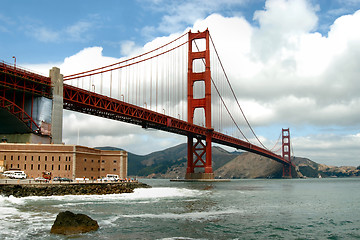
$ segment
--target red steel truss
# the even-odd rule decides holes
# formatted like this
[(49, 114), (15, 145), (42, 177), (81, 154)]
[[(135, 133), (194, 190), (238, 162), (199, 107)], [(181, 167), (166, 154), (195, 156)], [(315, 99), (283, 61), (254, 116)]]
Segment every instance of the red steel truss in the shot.
[[(206, 140), (206, 137), (209, 136), (207, 128), (199, 126), (159, 113), (118, 100), (72, 86), (64, 84), (64, 109), (70, 110), (102, 117), (134, 124), (141, 126), (144, 128), (151, 128), (165, 131), (186, 136), (193, 136), (197, 139)], [(215, 131), (211, 132), (211, 140), (216, 143), (244, 150), (258, 154), (272, 159), (286, 165), (292, 164), (286, 160), (281, 156), (270, 151), (241, 140)]]
[(51, 89), (51, 81), (49, 77), (47, 77), (27, 71), (18, 67), (12, 66), (3, 62), (0, 62), (0, 86), (17, 91), (20, 91), (34, 95), (43, 96), (51, 98), (52, 94)]
[(40, 131), (40, 127), (34, 122), (33, 118), (28, 115), (24, 110), (24, 109), (16, 105), (16, 104), (1, 96), (0, 97), (0, 107), (5, 109), (9, 112), (11, 113), (23, 122), (24, 122), (31, 132), (32, 131), (39, 133)]
[[(198, 159), (206, 154), (202, 153), (205, 145), (202, 141), (209, 141), (255, 153), (269, 158), (279, 162), (286, 166), (293, 165), (289, 159), (276, 154), (270, 151), (236, 138), (214, 131), (211, 129), (195, 125), (191, 123), (174, 118), (143, 108), (85, 90), (64, 84), (64, 108), (75, 111), (107, 118), (135, 124), (147, 128), (152, 128), (186, 136), (191, 137), (196, 139), (195, 150), (191, 150), (197, 157), (194, 162), (200, 167), (204, 167), (203, 160)], [(15, 96), (14, 92), (20, 92), (19, 96), (24, 97), (24, 92), (40, 96), (51, 97), (51, 86), (49, 78), (20, 69), (1, 62), (0, 63), (0, 107), (5, 108), (20, 119), (34, 131), (38, 131), (40, 127), (36, 125), (32, 118), (24, 111), (23, 106), (18, 105), (12, 100)]]
[[(0, 62), (0, 107), (4, 108), (23, 122), (28, 127), (30, 132), (34, 132), (38, 134), (43, 133), (40, 128), (35, 122), (32, 116), (33, 112), (33, 105), (34, 97), (43, 97), (52, 98), (52, 93), (51, 82), (50, 78), (37, 74), (31, 72), (18, 67), (7, 64), (4, 62)], [(27, 101), (31, 102), (31, 108), (29, 112), (25, 112), (25, 102)]]
[[(152, 128), (186, 136), (188, 137), (188, 164), (187, 173), (194, 173), (194, 168), (204, 168), (204, 172), (212, 174), (211, 151), (211, 144), (212, 142), (240, 149), (264, 156), (283, 164), (284, 168), (283, 176), (291, 176), (290, 139), (289, 129), (283, 129), (283, 156), (278, 155), (268, 150), (236, 138), (214, 131), (211, 127), (211, 81), (209, 47), (209, 34), (207, 30), (201, 33), (189, 33), (188, 92), (188, 121), (184, 121), (118, 100), (75, 87), (70, 85), (64, 84), (63, 98), (64, 108), (70, 110), (134, 124), (147, 128)], [(52, 98), (52, 92), (51, 81), (49, 77), (45, 77), (2, 62), (0, 62), (0, 107), (6, 109), (24, 122), (32, 131), (39, 132), (40, 128), (24, 110), (25, 97), (41, 96)], [(205, 97), (201, 99), (193, 99), (193, 84), (198, 81), (204, 81), (205, 91)], [(194, 112), (196, 108), (203, 108), (205, 113), (205, 127), (198, 126), (193, 124)], [(205, 51), (193, 52), (192, 48), (193, 46), (192, 42), (197, 39), (206, 39), (206, 47)], [(194, 59), (200, 59), (204, 61), (205, 65), (205, 71), (200, 73), (193, 72), (192, 68)]]

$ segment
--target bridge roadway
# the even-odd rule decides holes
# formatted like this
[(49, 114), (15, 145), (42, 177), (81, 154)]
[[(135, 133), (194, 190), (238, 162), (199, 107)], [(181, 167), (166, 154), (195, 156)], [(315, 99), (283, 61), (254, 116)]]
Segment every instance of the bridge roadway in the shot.
[[(159, 113), (118, 100), (66, 84), (64, 83), (63, 108), (74, 111), (125, 122), (142, 126), (144, 128), (151, 128), (165, 131), (186, 136), (192, 135), (205, 140), (207, 131), (212, 131), (212, 142), (232, 147), (250, 152), (270, 158), (284, 165), (292, 164), (281, 156), (270, 151), (236, 138), (199, 126)], [(30, 72), (14, 66), (0, 62), (0, 85), (4, 89), (10, 89), (17, 91), (22, 91), (39, 96), (52, 97), (51, 92), (51, 83), (50, 78)], [(0, 95), (6, 96), (5, 91), (3, 90), (3, 94), (0, 90)]]
[(240, 149), (267, 157), (285, 165), (290, 165), (284, 158), (270, 151), (236, 138), (203, 127), (162, 114), (115, 99), (69, 85), (64, 84), (64, 109), (102, 117), (125, 122), (142, 126), (144, 128), (151, 128), (165, 131), (186, 136), (193, 135), (205, 140), (207, 131), (212, 131), (212, 142)]

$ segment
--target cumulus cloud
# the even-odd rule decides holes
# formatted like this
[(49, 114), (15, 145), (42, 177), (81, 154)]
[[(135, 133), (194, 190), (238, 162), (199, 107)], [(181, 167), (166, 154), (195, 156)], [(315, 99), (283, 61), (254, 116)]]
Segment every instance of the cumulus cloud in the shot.
[(134, 41), (125, 41), (121, 43), (121, 48), (120, 52), (122, 56), (126, 56), (137, 55), (141, 54), (141, 53), (143, 50), (143, 48), (139, 46), (138, 47)]
[(107, 119), (86, 115), (64, 110), (64, 118), (63, 141), (69, 144), (78, 144), (91, 147), (108, 146), (115, 146), (137, 154), (144, 154), (164, 149), (185, 141), (185, 137), (160, 131), (150, 130), (146, 130), (138, 126)]
[[(358, 80), (360, 69), (357, 64), (360, 59), (360, 32), (357, 28), (360, 24), (360, 11), (338, 18), (331, 26), (328, 34), (324, 35), (316, 31), (318, 22), (317, 7), (304, 0), (268, 0), (264, 9), (254, 12), (254, 18), (258, 25), (254, 26), (242, 17), (225, 17), (218, 14), (212, 14), (202, 20), (202, 15), (190, 21), (193, 31), (209, 29), (224, 66), (245, 113), (253, 126), (264, 128), (275, 126), (299, 128), (310, 126), (315, 130), (321, 127), (338, 127), (346, 129), (347, 134), (327, 133), (309, 135), (298, 133), (294, 134), (293, 145), (297, 156), (309, 157), (316, 161), (336, 165), (360, 165), (359, 159), (351, 158), (351, 154), (358, 157), (359, 136), (360, 116), (359, 103), (360, 82)], [(76, 143), (77, 132), (80, 131), (80, 144), (93, 146), (110, 145), (121, 147), (129, 150), (134, 149), (134, 153), (146, 153), (186, 141), (180, 136), (154, 131), (145, 133), (140, 127), (97, 118), (92, 119), (77, 113), (65, 112), (64, 123), (64, 138), (66, 142)], [(66, 75), (117, 62), (119, 59), (103, 56), (101, 47), (91, 47), (65, 59), (60, 65), (62, 72)], [(177, 16), (170, 7), (169, 14), (175, 14), (174, 19), (162, 27), (168, 31), (177, 31), (175, 34), (155, 39), (142, 47), (143, 51), (147, 51), (171, 40), (189, 29), (180, 31), (172, 26), (178, 26), (176, 22), (185, 21), (184, 13)], [(122, 53), (129, 56), (139, 52), (140, 48), (130, 41), (122, 44)], [(144, 147), (137, 148), (143, 140), (150, 144)], [(261, 136), (266, 143), (274, 140)], [(158, 0), (154, 5), (165, 3)], [(192, 4), (188, 2), (183, 7), (188, 7)], [(236, 106), (236, 102), (231, 102), (232, 107)], [(89, 84), (85, 83), (90, 91)], [(158, 111), (163, 111), (161, 106)], [(206, 14), (207, 10), (201, 13)]]

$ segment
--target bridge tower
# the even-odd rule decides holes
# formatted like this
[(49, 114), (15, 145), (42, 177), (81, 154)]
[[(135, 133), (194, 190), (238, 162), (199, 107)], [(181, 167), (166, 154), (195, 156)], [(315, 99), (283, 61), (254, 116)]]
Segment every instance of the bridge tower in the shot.
[(288, 165), (284, 164), (283, 165), (283, 178), (291, 178), (291, 166), (292, 166), (291, 162), (291, 158), (290, 139), (290, 132), (289, 128), (285, 129), (282, 129), (282, 157), (290, 163)]
[[(206, 138), (204, 139), (198, 136), (191, 134), (188, 135), (188, 161), (187, 170), (185, 178), (188, 179), (213, 179), (214, 177), (212, 166), (212, 157), (211, 152), (212, 138), (212, 134), (214, 130), (211, 126), (211, 81), (210, 60), (209, 37), (209, 31), (207, 30), (203, 32), (192, 33), (190, 30), (188, 34), (189, 39), (188, 44), (188, 120), (189, 123), (193, 123), (195, 110), (198, 108), (204, 109), (205, 117), (205, 126), (207, 129)], [(194, 84), (197, 82), (202, 82), (205, 89), (205, 96), (202, 98), (194, 98)], [(205, 51), (194, 51), (195, 41), (199, 39), (205, 39)], [(195, 61), (202, 61), (205, 65), (205, 70), (202, 72), (198, 72), (194, 69)], [(196, 141), (194, 144), (194, 138)]]

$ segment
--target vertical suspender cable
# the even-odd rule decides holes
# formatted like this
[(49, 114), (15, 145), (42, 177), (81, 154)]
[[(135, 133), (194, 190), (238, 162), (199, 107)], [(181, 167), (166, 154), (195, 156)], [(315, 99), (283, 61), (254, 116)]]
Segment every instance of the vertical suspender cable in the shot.
[(110, 71), (110, 99), (112, 96), (112, 71)]

